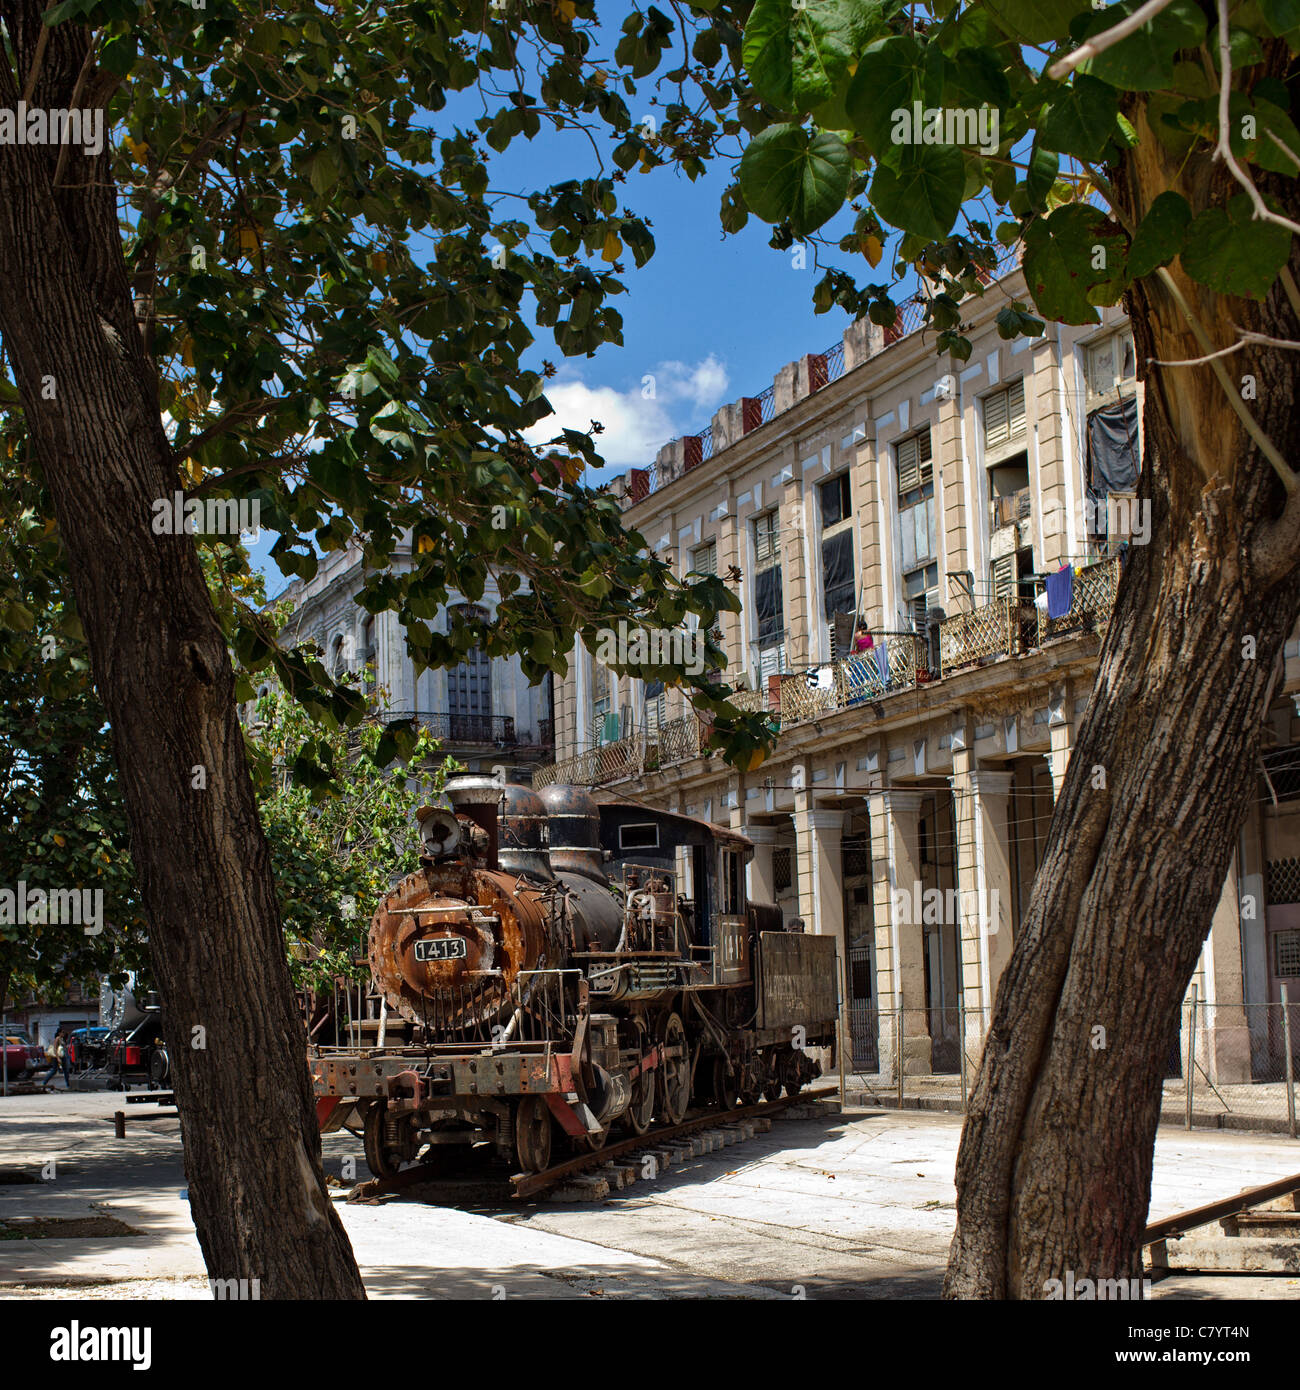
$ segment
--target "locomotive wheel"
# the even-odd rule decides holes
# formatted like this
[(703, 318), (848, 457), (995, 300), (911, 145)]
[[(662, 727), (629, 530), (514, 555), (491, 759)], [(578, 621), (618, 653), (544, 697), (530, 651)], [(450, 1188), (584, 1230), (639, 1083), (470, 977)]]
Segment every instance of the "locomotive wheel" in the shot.
[(401, 1150), (391, 1146), (384, 1133), (387, 1108), (386, 1102), (370, 1105), (365, 1115), (363, 1137), (364, 1151), (368, 1167), (375, 1177), (385, 1179), (396, 1176), (405, 1157)]
[(516, 1150), (523, 1172), (541, 1172), (550, 1165), (552, 1142), (552, 1118), (550, 1110), (544, 1098), (540, 1096), (528, 1096), (520, 1101), (515, 1120)]
[(673, 1050), (679, 1055), (664, 1058), (658, 1070), (659, 1074), (658, 1096), (661, 1115), (668, 1124), (679, 1124), (687, 1112), (691, 1088), (691, 1062), (685, 1029), (679, 1014), (673, 1013), (668, 1016), (663, 1031), (663, 1042), (666, 1050)]
[(719, 1055), (714, 1059), (713, 1072), (713, 1097), (724, 1111), (735, 1109), (741, 1104), (740, 1085), (740, 1077), (735, 1068), (728, 1072), (727, 1059)]
[(638, 1074), (632, 1085), (632, 1099), (623, 1116), (634, 1135), (640, 1136), (647, 1133), (653, 1121), (655, 1111), (656, 1093), (655, 1070)]

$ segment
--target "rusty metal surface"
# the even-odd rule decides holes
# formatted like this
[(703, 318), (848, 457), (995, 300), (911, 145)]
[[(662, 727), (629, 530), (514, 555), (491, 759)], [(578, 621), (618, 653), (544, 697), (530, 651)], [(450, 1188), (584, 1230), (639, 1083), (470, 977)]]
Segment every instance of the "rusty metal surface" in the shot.
[[(512, 1008), (512, 987), (522, 974), (542, 967), (553, 952), (544, 890), (507, 873), (471, 868), (462, 864), (424, 865), (386, 896), (371, 922), (368, 960), (373, 978), (391, 1008), (413, 1023), (428, 1023), (450, 1033), (488, 1026)], [(444, 959), (421, 958), (433, 942), (448, 953)]]
[(834, 937), (782, 932), (761, 932), (759, 936), (760, 969), (757, 1026), (762, 1029), (786, 1030), (800, 1026), (812, 1032), (816, 1024), (836, 1019), (838, 1003), (836, 943)]

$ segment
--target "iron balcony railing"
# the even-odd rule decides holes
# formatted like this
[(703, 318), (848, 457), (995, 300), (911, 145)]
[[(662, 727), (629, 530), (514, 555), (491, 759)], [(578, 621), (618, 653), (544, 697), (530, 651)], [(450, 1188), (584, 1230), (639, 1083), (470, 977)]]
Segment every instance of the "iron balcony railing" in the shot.
[(416, 711), (386, 711), (383, 716), (385, 723), (391, 724), (414, 721), (445, 742), (458, 744), (491, 745), (499, 747), (519, 746), (513, 717), (472, 713)]

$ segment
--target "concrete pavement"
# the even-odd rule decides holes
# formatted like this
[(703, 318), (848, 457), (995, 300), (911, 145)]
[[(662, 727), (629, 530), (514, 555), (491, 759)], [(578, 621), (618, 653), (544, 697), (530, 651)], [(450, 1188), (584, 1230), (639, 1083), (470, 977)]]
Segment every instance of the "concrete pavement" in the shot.
[[(769, 1135), (694, 1159), (592, 1205), (512, 1204), (481, 1183), (458, 1189), (458, 1209), (407, 1199), (370, 1206), (338, 1204), (371, 1297), (474, 1298), (933, 1298), (939, 1294), (955, 1217), (952, 1176), (961, 1122), (957, 1115), (863, 1109), (775, 1123)], [(31, 1216), (45, 1221), (113, 1217), (138, 1235), (0, 1240), (0, 1297), (42, 1296), (207, 1297), (203, 1266), (189, 1216), (176, 1119), (148, 1119), (110, 1092), (8, 1098), (0, 1112), (0, 1224)], [(1157, 1142), (1151, 1216), (1165, 1215), (1300, 1170), (1300, 1144), (1284, 1138), (1162, 1129)], [(1156, 1297), (1297, 1297), (1300, 1279), (1182, 1276), (1156, 1285)], [(345, 1132), (325, 1139), (326, 1172), (339, 1177), (347, 1158), (365, 1176), (359, 1141)], [(130, 1111), (126, 1139), (115, 1139), (110, 1116), (117, 1108)]]

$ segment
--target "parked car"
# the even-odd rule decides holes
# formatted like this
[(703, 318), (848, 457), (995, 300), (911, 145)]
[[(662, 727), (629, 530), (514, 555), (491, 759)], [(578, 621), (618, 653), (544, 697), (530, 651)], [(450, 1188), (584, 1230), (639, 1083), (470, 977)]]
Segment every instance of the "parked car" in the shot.
[(70, 1050), (70, 1064), (74, 1069), (81, 1070), (104, 1066), (106, 1059), (106, 1042), (111, 1030), (106, 1027), (89, 1027), (73, 1030), (69, 1036), (68, 1043)]
[(145, 1082), (152, 1088), (166, 1085), (170, 1079), (170, 1063), (162, 1029), (161, 1013), (150, 1011), (144, 1018), (113, 1030), (104, 1042), (111, 1088), (122, 1090), (137, 1082)]
[(10, 1032), (4, 1039), (4, 1066), (11, 1081), (22, 1079), (29, 1073), (34, 1073), (37, 1067), (44, 1062), (44, 1050), (30, 1042), (22, 1032)]

